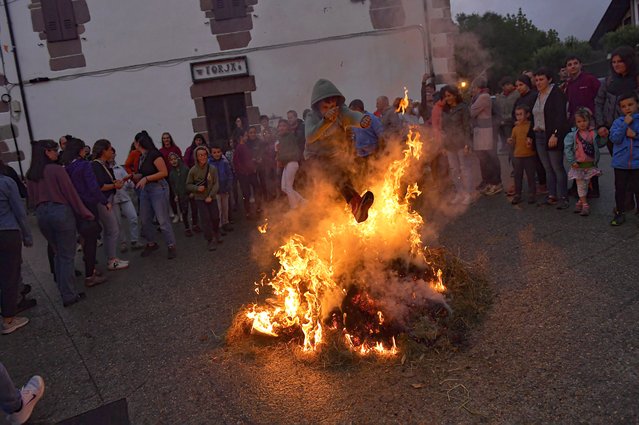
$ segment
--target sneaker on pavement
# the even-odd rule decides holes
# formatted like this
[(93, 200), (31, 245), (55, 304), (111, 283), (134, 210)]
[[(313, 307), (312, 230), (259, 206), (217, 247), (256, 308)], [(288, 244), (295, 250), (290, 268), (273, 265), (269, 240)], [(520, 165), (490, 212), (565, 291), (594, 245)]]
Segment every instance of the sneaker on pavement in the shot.
[(580, 213), (581, 213), (583, 206), (581, 202), (582, 201), (578, 201), (575, 205), (573, 212), (577, 214)]
[(167, 257), (169, 260), (172, 259), (176, 258), (177, 254), (175, 245), (171, 246), (169, 246), (168, 249)]
[(7, 335), (13, 332), (29, 323), (29, 319), (25, 317), (15, 316), (11, 322), (7, 323), (3, 321), (2, 326), (1, 334)]
[(85, 279), (85, 286), (87, 287), (91, 287), (96, 286), (105, 282), (106, 282), (107, 278), (103, 276), (99, 276), (95, 274), (93, 276), (86, 278)]
[(172, 223), (175, 223), (173, 224), (180, 222), (180, 218), (179, 215), (175, 215), (173, 218)]
[(622, 225), (625, 221), (625, 216), (623, 212), (616, 212), (614, 217), (612, 221), (610, 223), (611, 226), (618, 226)]
[(503, 192), (503, 188), (502, 184), (498, 184), (496, 185), (489, 185), (485, 191), (484, 194), (488, 196), (492, 196), (499, 193)]
[(582, 207), (581, 211), (579, 215), (582, 216), (588, 216), (590, 211), (590, 207), (589, 204), (584, 204)]
[(22, 402), (22, 406), (20, 410), (9, 415), (6, 417), (10, 425), (21, 425), (28, 421), (36, 405), (43, 395), (45, 390), (45, 385), (44, 381), (41, 377), (36, 375), (31, 378), (20, 391)]
[(374, 201), (374, 196), (372, 192), (368, 191), (362, 196), (357, 195), (352, 198), (350, 203), (352, 212), (357, 222), (360, 223), (364, 221), (368, 218), (368, 211)]
[(154, 251), (159, 249), (159, 247), (157, 243), (153, 244), (146, 244), (141, 254), (141, 257), (147, 257)]
[(512, 199), (511, 202), (512, 205), (516, 205), (520, 203), (522, 200), (521, 195), (519, 195), (515, 194)]
[(108, 261), (107, 269), (111, 271), (119, 270), (128, 268), (129, 266), (129, 262), (118, 258), (113, 259)]
[(567, 198), (561, 198), (559, 200), (556, 208), (560, 210), (567, 209), (569, 208), (569, 203)]
[(140, 243), (136, 241), (132, 241), (131, 244), (131, 249), (134, 250), (139, 250), (144, 248), (144, 244), (140, 244)]

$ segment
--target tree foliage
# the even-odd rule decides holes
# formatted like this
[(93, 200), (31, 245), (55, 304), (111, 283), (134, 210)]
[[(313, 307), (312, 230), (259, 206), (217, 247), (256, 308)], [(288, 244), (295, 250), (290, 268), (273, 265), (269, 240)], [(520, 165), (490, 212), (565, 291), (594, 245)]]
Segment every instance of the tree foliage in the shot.
[(617, 47), (624, 45), (635, 47), (639, 44), (639, 27), (632, 25), (628, 25), (622, 27), (614, 32), (610, 32), (604, 35), (601, 41), (604, 51), (609, 53)]
[[(573, 37), (567, 38), (564, 42), (560, 41), (557, 31), (553, 30), (544, 31), (536, 27), (519, 8), (517, 14), (509, 14), (505, 16), (491, 12), (480, 14), (460, 14), (456, 17), (460, 32), (456, 45), (455, 57), (458, 75), (463, 78), (473, 78), (483, 72), (487, 75), (491, 86), (495, 88), (498, 80), (504, 76), (518, 76), (522, 71), (543, 65), (551, 67), (557, 72), (562, 65), (567, 55), (574, 54), (586, 61), (592, 59), (592, 50), (588, 44)], [(487, 54), (483, 55), (489, 59), (484, 61), (476, 46), (470, 41), (474, 38), (468, 36), (469, 32), (475, 35), (478, 44)]]

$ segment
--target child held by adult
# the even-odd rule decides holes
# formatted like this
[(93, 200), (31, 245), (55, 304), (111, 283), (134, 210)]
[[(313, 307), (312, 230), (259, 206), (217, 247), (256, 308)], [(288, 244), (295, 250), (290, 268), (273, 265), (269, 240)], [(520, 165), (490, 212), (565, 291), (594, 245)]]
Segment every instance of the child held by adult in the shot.
[(574, 212), (578, 213), (582, 216), (588, 216), (590, 212), (590, 207), (587, 200), (588, 189), (589, 183), (592, 178), (601, 174), (601, 170), (596, 167), (599, 160), (599, 147), (606, 146), (606, 140), (597, 135), (593, 127), (594, 121), (592, 113), (589, 109), (584, 107), (577, 110), (574, 114), (576, 127), (571, 132), (567, 134), (564, 140), (564, 151), (567, 162), (571, 165), (568, 175), (568, 180), (576, 180), (577, 190), (579, 201), (576, 203)]

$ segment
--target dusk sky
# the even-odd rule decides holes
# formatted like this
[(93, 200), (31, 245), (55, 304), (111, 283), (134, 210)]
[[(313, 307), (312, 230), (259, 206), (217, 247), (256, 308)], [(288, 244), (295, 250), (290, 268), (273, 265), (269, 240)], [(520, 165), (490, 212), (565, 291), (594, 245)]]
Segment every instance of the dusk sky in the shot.
[(610, 0), (582, 0), (578, 1), (544, 0), (525, 1), (521, 0), (450, 0), (453, 19), (459, 13), (477, 13), (482, 14), (487, 11), (492, 11), (504, 15), (508, 13), (515, 14), (520, 7), (524, 14), (539, 28), (544, 30), (553, 29), (557, 30), (562, 40), (568, 36), (573, 35), (582, 40), (589, 40), (605, 11), (610, 4)]

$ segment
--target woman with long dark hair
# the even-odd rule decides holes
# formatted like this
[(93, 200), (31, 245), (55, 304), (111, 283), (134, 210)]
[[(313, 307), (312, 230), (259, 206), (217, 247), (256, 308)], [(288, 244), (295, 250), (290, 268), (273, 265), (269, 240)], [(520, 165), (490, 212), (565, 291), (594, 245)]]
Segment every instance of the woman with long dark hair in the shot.
[(83, 258), (85, 266), (85, 286), (90, 287), (102, 283), (106, 280), (96, 269), (96, 261), (97, 241), (102, 230), (97, 221), (98, 215), (98, 205), (108, 203), (107, 199), (102, 193), (97, 183), (96, 177), (90, 163), (85, 159), (86, 151), (84, 142), (80, 139), (69, 137), (60, 158), (60, 162), (64, 167), (70, 179), (85, 207), (95, 216), (97, 220), (87, 221), (76, 215), (76, 224), (78, 232), (82, 238), (83, 252)]
[(84, 298), (84, 294), (76, 291), (73, 284), (74, 272), (74, 262), (76, 242), (76, 227), (74, 213), (85, 220), (94, 220), (95, 216), (85, 206), (80, 198), (67, 173), (60, 165), (56, 164), (58, 157), (58, 144), (52, 140), (32, 141), (32, 151), (31, 164), (26, 176), (30, 203), (35, 208), (39, 228), (49, 244), (53, 246), (56, 282), (65, 307), (72, 305)]
[(148, 241), (141, 255), (146, 257), (159, 248), (156, 239), (156, 230), (153, 224), (153, 217), (157, 219), (168, 249), (168, 259), (176, 258), (176, 242), (169, 214), (169, 206), (168, 201), (169, 191), (167, 182), (168, 170), (161, 154), (146, 131), (142, 131), (135, 136), (136, 149), (141, 152), (141, 157), (139, 171), (134, 177), (136, 188), (140, 189), (140, 215), (143, 237)]
[(94, 159), (91, 163), (99, 186), (102, 193), (107, 199), (107, 205), (98, 204), (98, 216), (104, 230), (104, 247), (107, 259), (107, 267), (110, 271), (125, 269), (129, 267), (129, 262), (121, 259), (116, 256), (116, 252), (119, 235), (119, 228), (118, 221), (113, 208), (115, 194), (117, 190), (123, 188), (124, 182), (120, 180), (116, 180), (112, 169), (110, 163), (114, 155), (114, 151), (110, 142), (105, 139), (100, 139), (93, 145), (92, 155)]
[[(174, 153), (180, 157), (178, 158), (182, 158), (182, 152), (180, 148), (175, 144), (173, 139), (170, 133), (164, 132), (161, 137), (162, 146), (159, 150), (163, 157), (168, 171), (172, 168), (169, 159), (169, 154)], [(173, 223), (177, 223), (179, 220), (178, 207), (175, 201), (175, 195), (171, 186), (169, 184), (169, 201), (172, 213)]]

